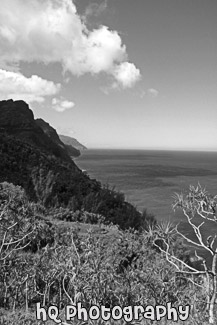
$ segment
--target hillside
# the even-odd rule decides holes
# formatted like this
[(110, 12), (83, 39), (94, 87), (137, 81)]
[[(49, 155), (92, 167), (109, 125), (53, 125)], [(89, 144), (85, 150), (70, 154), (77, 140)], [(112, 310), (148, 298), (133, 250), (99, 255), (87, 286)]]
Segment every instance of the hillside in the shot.
[[(181, 276), (174, 267), (174, 263), (166, 263), (164, 245), (168, 245), (168, 254), (172, 256), (188, 270), (188, 264), (192, 267), (188, 252), (179, 235), (169, 223), (156, 225), (153, 217), (138, 212), (135, 207), (125, 201), (124, 195), (100, 184), (81, 171), (67, 153), (56, 132), (49, 124), (42, 120), (38, 123), (43, 125), (43, 129), (35, 122), (32, 112), (24, 102), (0, 103), (1, 128), (0, 137), (0, 211), (1, 218), (0, 229), (0, 266), (3, 276), (0, 275), (0, 322), (6, 325), (36, 324), (35, 315), (36, 302), (47, 309), (51, 305), (58, 306), (61, 315), (61, 319), (65, 319), (63, 313), (65, 306), (73, 301), (79, 301), (88, 310), (93, 303), (111, 308), (140, 305), (145, 307), (149, 301), (148, 308), (157, 305), (173, 304), (175, 311), (180, 306), (194, 305), (196, 312), (192, 310), (192, 316), (187, 314), (185, 318), (178, 318), (182, 321), (188, 318), (188, 324), (195, 325), (195, 319), (199, 320), (198, 325), (207, 323), (207, 302), (210, 297), (209, 291), (212, 287), (216, 277), (216, 270), (213, 276), (213, 281), (207, 290), (207, 282), (201, 283), (201, 279), (192, 277), (192, 272), (185, 271)], [(51, 149), (45, 145), (42, 141), (50, 141)], [(197, 269), (195, 274), (201, 276)], [(64, 151), (56, 151), (57, 147)], [(199, 190), (195, 189), (197, 196)], [(73, 324), (79, 324), (73, 320)], [(206, 275), (212, 274), (207, 271)], [(191, 278), (187, 277), (190, 272)]]
[(20, 140), (33, 146), (48, 154), (61, 159), (65, 161), (70, 161), (71, 159), (68, 154), (65, 148), (61, 147), (53, 141), (52, 141), (50, 137), (45, 134), (41, 127), (35, 122), (33, 113), (25, 102), (21, 100), (19, 101), (8, 100), (6, 101), (0, 101), (0, 132), (6, 134), (13, 136)]
[[(101, 185), (100, 183), (95, 180), (91, 179), (79, 169), (70, 157), (67, 151), (62, 145), (55, 130), (49, 124), (44, 121), (35, 121), (33, 114), (26, 103), (22, 101), (14, 101), (10, 100), (0, 102), (0, 182), (6, 181), (23, 187), (31, 200), (37, 201), (48, 207), (67, 207), (73, 211), (82, 210), (102, 215), (105, 219), (107, 223), (111, 222), (118, 225), (124, 229), (130, 227), (139, 228), (143, 223), (143, 217), (132, 205), (125, 201), (124, 195)], [(44, 132), (40, 126), (42, 124), (46, 126), (49, 132)]]
[(51, 140), (64, 150), (66, 150), (66, 151), (70, 157), (76, 157), (80, 156), (80, 150), (70, 144), (65, 144), (64, 141), (61, 140), (57, 133), (55, 129), (49, 125), (50, 124), (46, 122), (42, 119), (36, 119), (35, 121), (37, 124)]
[[(158, 253), (154, 246), (155, 236), (165, 236), (169, 234), (156, 228), (143, 233), (128, 230), (123, 231), (114, 226), (106, 226), (101, 224), (84, 226), (85, 224), (54, 221), (45, 217), (42, 207), (28, 200), (22, 188), (5, 182), (0, 184), (0, 242), (1, 246), (0, 259), (0, 323), (6, 325), (43, 324), (35, 318), (37, 302), (46, 310), (51, 306), (58, 306), (59, 316), (63, 324), (84, 324), (75, 317), (68, 318), (65, 312), (67, 306), (81, 301), (83, 307), (88, 311), (94, 302), (95, 306), (106, 306), (106, 310), (121, 308), (126, 311), (121, 322), (107, 321), (108, 325), (118, 324), (122, 325), (139, 323), (128, 321), (134, 319), (133, 308), (137, 305), (141, 308), (146, 308), (147, 312), (139, 324), (175, 324), (165, 319), (165, 313), (154, 313), (154, 308), (159, 307), (158, 311), (168, 304), (173, 306), (168, 308), (176, 323), (180, 325), (186, 320), (188, 325), (205, 325), (207, 318), (206, 304), (207, 298), (207, 287), (205, 288), (191, 276), (190, 282), (187, 275), (175, 272), (174, 265), (167, 262), (163, 255)], [(186, 258), (186, 248), (182, 246), (178, 238), (173, 236), (172, 249), (178, 258)], [(85, 325), (104, 324), (104, 319), (95, 322), (87, 318)], [(188, 312), (176, 313), (181, 307)], [(44, 322), (48, 325), (55, 324), (48, 319)], [(160, 315), (155, 323), (155, 315)], [(194, 305), (191, 311), (188, 305)]]
[(59, 137), (63, 143), (67, 146), (71, 146), (77, 149), (82, 151), (83, 150), (87, 149), (86, 147), (79, 142), (74, 138), (67, 136), (63, 135), (59, 135)]

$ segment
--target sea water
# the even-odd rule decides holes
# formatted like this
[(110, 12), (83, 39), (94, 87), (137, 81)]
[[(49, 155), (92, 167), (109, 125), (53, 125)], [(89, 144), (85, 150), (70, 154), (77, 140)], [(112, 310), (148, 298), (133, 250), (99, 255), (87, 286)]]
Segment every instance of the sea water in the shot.
[[(133, 204), (141, 211), (145, 209), (150, 213), (154, 215), (157, 220), (169, 221), (175, 223), (180, 222), (180, 229), (193, 238), (193, 233), (187, 222), (185, 217), (180, 209), (174, 212), (172, 208), (173, 200), (173, 196), (175, 192), (179, 193), (183, 192), (187, 194), (190, 185), (197, 186), (198, 183), (213, 195), (217, 195), (217, 152), (162, 151), (146, 150), (92, 150), (83, 151), (80, 157), (76, 159), (77, 165), (88, 173), (91, 178), (94, 178), (111, 187), (124, 193), (126, 200)], [(206, 225), (203, 229), (204, 238), (211, 234), (217, 233), (217, 225), (212, 222)]]
[(80, 168), (87, 171), (91, 178), (95, 178), (103, 183), (111, 186), (124, 193), (127, 200), (135, 205), (140, 210), (146, 209), (155, 215), (158, 220), (167, 220), (177, 218), (171, 207), (174, 193), (187, 192), (190, 185), (197, 185), (199, 183), (214, 195), (217, 194), (217, 152), (198, 152), (176, 151), (161, 151), (139, 150), (92, 150), (82, 151), (82, 155), (75, 161)]

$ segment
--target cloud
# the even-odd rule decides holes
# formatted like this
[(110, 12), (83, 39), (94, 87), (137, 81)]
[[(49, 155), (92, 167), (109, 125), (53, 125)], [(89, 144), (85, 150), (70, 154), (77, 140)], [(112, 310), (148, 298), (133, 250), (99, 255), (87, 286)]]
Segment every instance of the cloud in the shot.
[[(140, 76), (140, 71), (133, 64), (128, 62), (126, 47), (122, 44), (122, 40), (117, 31), (113, 31), (104, 25), (90, 31), (82, 19), (78, 14), (75, 4), (70, 0), (1, 0), (0, 21), (0, 61), (7, 65), (15, 65), (21, 62), (42, 62), (46, 64), (54, 62), (58, 62), (62, 65), (63, 71), (69, 71), (71, 74), (79, 76), (86, 73), (97, 74), (103, 72), (113, 77), (117, 83), (123, 86), (124, 88), (133, 86)], [(91, 9), (93, 14), (95, 6)]]
[(70, 58), (67, 63), (67, 69), (76, 74), (80, 75), (89, 72), (95, 74), (102, 72), (106, 72), (112, 74), (117, 64), (126, 58), (126, 51), (125, 46), (122, 46), (120, 37), (116, 31), (109, 31), (108, 27), (103, 26), (98, 29), (96, 29), (89, 33), (88, 38), (85, 39), (85, 45), (81, 51), (76, 59), (76, 62)]
[(117, 81), (118, 85), (120, 85), (124, 88), (129, 88), (134, 86), (134, 85), (141, 77), (139, 69), (137, 69), (133, 63), (125, 62), (117, 66), (116, 67), (113, 72), (113, 74), (115, 78)]
[(54, 98), (52, 100), (52, 105), (53, 109), (57, 111), (58, 112), (63, 112), (74, 107), (75, 106), (74, 102), (71, 102), (71, 101)]
[(159, 91), (153, 88), (149, 88), (147, 91), (150, 96), (154, 98), (155, 98), (159, 95)]
[(19, 72), (13, 72), (0, 69), (0, 99), (11, 99), (11, 98), (15, 100), (19, 99), (23, 99), (29, 103), (34, 102), (43, 102), (45, 97), (54, 95), (59, 92), (61, 87), (60, 84), (55, 84), (51, 81), (48, 81), (36, 75), (33, 75), (29, 78), (26, 77)]
[(138, 96), (141, 98), (148, 97), (155, 98), (159, 96), (159, 91), (153, 88), (145, 89), (147, 90), (140, 88), (136, 94)]

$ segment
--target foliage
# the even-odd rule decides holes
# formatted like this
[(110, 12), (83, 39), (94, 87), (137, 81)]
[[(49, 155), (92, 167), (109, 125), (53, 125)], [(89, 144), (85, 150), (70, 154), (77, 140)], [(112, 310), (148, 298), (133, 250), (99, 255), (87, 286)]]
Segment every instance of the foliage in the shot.
[(0, 261), (4, 261), (10, 258), (11, 254), (27, 247), (30, 241), (30, 236), (32, 236), (35, 230), (34, 224), (32, 226), (33, 211), (33, 207), (31, 204), (27, 204), (27, 200), (23, 190), (19, 187), (14, 186), (5, 182), (5, 183), (0, 184), (0, 245)]
[(0, 182), (6, 181), (23, 187), (29, 199), (51, 208), (67, 208), (74, 212), (83, 210), (104, 217), (107, 224), (111, 223), (119, 225), (122, 229), (126, 229), (130, 227), (137, 229), (147, 224), (148, 219), (144, 222), (145, 218), (134, 206), (125, 201), (124, 195), (99, 183), (80, 171), (73, 161), (67, 162), (45, 154), (40, 150), (12, 137), (0, 133), (0, 153), (1, 157), (0, 164)]
[[(86, 236), (80, 235), (78, 231), (73, 230), (67, 225), (61, 228), (43, 220), (41, 213), (42, 208), (30, 203), (26, 198), (22, 189), (8, 184), (3, 184), (0, 189), (1, 207), (1, 213), (4, 217), (0, 224), (1, 232), (7, 225), (8, 220), (13, 220), (14, 212), (16, 212), (17, 220), (31, 220), (31, 227), (23, 228), (23, 222), (19, 223), (18, 233), (10, 233), (11, 243), (16, 239), (20, 241), (19, 249), (11, 248), (10, 254), (4, 255), (0, 262), (0, 268), (4, 272), (0, 272), (0, 306), (4, 320), (4, 324), (35, 324), (32, 315), (36, 302), (41, 302), (42, 305), (47, 307), (51, 304), (57, 305), (62, 313), (65, 304), (79, 302), (88, 308), (93, 304), (111, 307), (117, 305), (123, 306), (134, 305), (165, 305), (169, 300), (174, 306), (190, 304), (194, 304), (193, 316), (204, 324), (206, 319), (200, 312), (204, 306), (204, 292), (202, 288), (197, 288), (193, 282), (189, 282), (185, 274), (177, 276), (172, 265), (168, 264), (154, 248), (150, 239), (150, 233), (131, 230), (122, 231), (112, 226), (113, 235), (109, 237), (97, 235), (90, 230)], [(170, 235), (170, 227), (160, 228), (154, 227), (152, 235), (161, 232), (163, 238)], [(16, 316), (11, 320), (6, 311), (16, 312)], [(188, 324), (196, 324), (191, 317)], [(171, 244), (175, 241), (171, 240)]]
[[(216, 196), (212, 196), (198, 184), (198, 187), (190, 186), (188, 195), (180, 194), (175, 193), (175, 201), (173, 205), (174, 208), (180, 207), (193, 231), (195, 239), (190, 238), (186, 235), (179, 231), (179, 225), (172, 227), (167, 227), (167, 232), (162, 236), (159, 230), (155, 234), (154, 244), (166, 257), (167, 261), (173, 266), (177, 273), (188, 276), (189, 281), (193, 282), (197, 286), (202, 288), (205, 297), (203, 304), (205, 307), (206, 312), (209, 316), (209, 323), (214, 324), (217, 319), (217, 315), (215, 311), (217, 292), (217, 240), (216, 242), (217, 235), (209, 235), (206, 239), (203, 233), (203, 226), (209, 222), (213, 223), (214, 226), (217, 221), (216, 216)], [(200, 262), (200, 267), (191, 264), (175, 253), (173, 242), (174, 238), (181, 238), (186, 242), (196, 248), (194, 262)], [(208, 260), (200, 255), (199, 257), (198, 249), (203, 250), (211, 257), (211, 265), (209, 265)]]
[(100, 224), (105, 223), (105, 217), (101, 216), (103, 215), (93, 213), (82, 210), (78, 210), (74, 211), (69, 208), (66, 208), (61, 207), (57, 208), (49, 209), (49, 215), (55, 219), (63, 220), (71, 222), (78, 222), (92, 224)]

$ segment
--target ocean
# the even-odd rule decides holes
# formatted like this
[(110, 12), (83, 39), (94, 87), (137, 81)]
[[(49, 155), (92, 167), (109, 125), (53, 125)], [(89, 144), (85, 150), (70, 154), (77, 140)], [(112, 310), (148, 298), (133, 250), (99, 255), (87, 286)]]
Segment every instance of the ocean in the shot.
[[(181, 229), (187, 234), (193, 237), (192, 231), (188, 226), (185, 217), (180, 209), (174, 212), (172, 208), (173, 198), (174, 193), (187, 193), (190, 185), (197, 186), (198, 182), (211, 194), (217, 195), (217, 152), (162, 151), (146, 150), (95, 150), (92, 149), (83, 151), (80, 157), (76, 159), (76, 163), (81, 169), (86, 171), (91, 178), (94, 178), (124, 193), (127, 201), (135, 205), (139, 211), (146, 209), (150, 213), (154, 215), (157, 220), (169, 221), (175, 223), (180, 222)], [(212, 222), (207, 224), (203, 230), (204, 237), (217, 232), (217, 225)]]
[(177, 218), (171, 207), (173, 201), (172, 197), (174, 193), (186, 192), (190, 185), (196, 185), (200, 183), (202, 187), (206, 187), (207, 191), (214, 195), (217, 194), (217, 152), (195, 152), (173, 151), (128, 150), (87, 150), (82, 152), (82, 155), (76, 159), (76, 163), (81, 169), (86, 170), (91, 178), (95, 178), (104, 184), (108, 184), (125, 194), (126, 200), (134, 204), (141, 211), (146, 208), (150, 212), (154, 214), (158, 220), (167, 220)]

